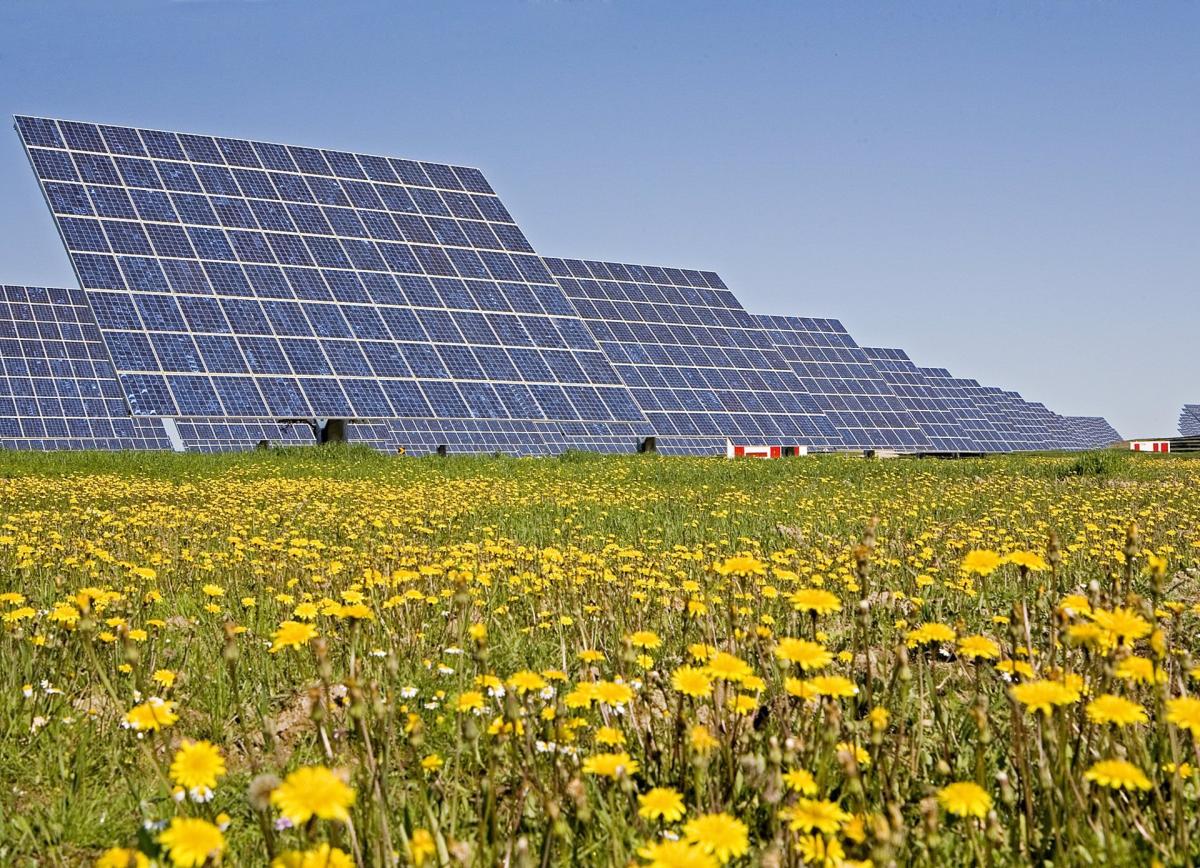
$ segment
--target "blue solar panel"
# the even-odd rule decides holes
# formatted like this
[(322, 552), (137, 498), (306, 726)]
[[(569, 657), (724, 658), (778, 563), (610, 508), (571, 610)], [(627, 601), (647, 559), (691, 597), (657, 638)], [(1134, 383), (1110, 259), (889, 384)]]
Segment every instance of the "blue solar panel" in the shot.
[(107, 353), (82, 292), (70, 289), (0, 285), (0, 448), (35, 450), (70, 449), (162, 449), (170, 447), (160, 427), (136, 425), (130, 417)]
[(661, 451), (707, 454), (724, 451), (726, 438), (745, 444), (803, 445), (818, 448), (844, 448), (837, 430), (807, 392), (756, 318), (747, 312), (716, 274), (701, 271), (576, 260), (546, 259), (548, 266), (594, 338), (612, 361), (615, 371), (650, 420)]
[(991, 420), (977, 404), (979, 385), (975, 381), (953, 378), (948, 370), (941, 368), (918, 368), (941, 399), (948, 411), (952, 413), (959, 427), (985, 453), (1011, 451), (1012, 444), (1002, 437)]
[(1050, 434), (1043, 420), (1031, 411), (1029, 404), (1017, 392), (1009, 390), (1001, 390), (1001, 398), (1014, 426), (1019, 434), (1020, 450), (1041, 450), (1049, 448)]
[(1185, 405), (1182, 409), (1179, 420), (1179, 433), (1183, 436), (1200, 436), (1200, 404)]
[(898, 349), (865, 347), (864, 350), (868, 358), (896, 393), (925, 433), (932, 445), (932, 451), (946, 453), (979, 452), (983, 449), (960, 425), (953, 410), (952, 403), (939, 389), (935, 388), (903, 351)]
[(757, 319), (796, 374), (803, 388), (810, 393), (837, 429), (845, 447), (857, 449), (886, 448), (909, 452), (930, 451), (932, 443), (901, 400), (842, 325), (837, 320), (758, 315)]
[(21, 117), (17, 125), (104, 338), (111, 346), (121, 384), (134, 414), (188, 417), (420, 418), (579, 423), (629, 450), (636, 444), (624, 432), (650, 433), (644, 415), (484, 177), (476, 169), (258, 142)]
[[(1077, 440), (1077, 448), (1084, 449), (1091, 449), (1104, 448), (1120, 442), (1123, 438), (1119, 432), (1103, 417), (1067, 416), (1065, 420)], [(1200, 427), (1196, 430), (1200, 434)]]

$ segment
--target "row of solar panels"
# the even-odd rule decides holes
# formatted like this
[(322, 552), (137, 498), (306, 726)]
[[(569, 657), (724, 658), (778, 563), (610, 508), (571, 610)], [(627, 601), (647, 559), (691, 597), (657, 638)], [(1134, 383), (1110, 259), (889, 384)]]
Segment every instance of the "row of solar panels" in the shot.
[(1200, 436), (1200, 404), (1183, 405), (1179, 420), (1179, 435), (1187, 437)]
[(1061, 417), (1016, 395), (916, 365), (901, 350), (860, 348), (838, 321), (752, 315), (713, 272), (539, 257), (479, 170), (328, 150), (19, 116), (16, 124), (83, 289), (5, 288), (0, 308), (0, 445), (15, 448), (122, 448), (231, 449), (267, 442), (312, 442), (312, 420), (349, 419), (348, 438), (386, 449), (554, 454), (570, 448), (629, 452), (652, 437), (661, 452), (711, 454), (735, 443), (803, 445), (816, 450), (894, 449), (909, 452), (966, 453), (1100, 446), (1119, 437), (1105, 422)]

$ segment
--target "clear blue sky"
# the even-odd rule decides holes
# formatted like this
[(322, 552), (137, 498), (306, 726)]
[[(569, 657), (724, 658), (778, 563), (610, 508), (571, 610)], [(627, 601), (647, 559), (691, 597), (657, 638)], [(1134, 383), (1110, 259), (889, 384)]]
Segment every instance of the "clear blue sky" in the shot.
[[(1200, 400), (1200, 3), (971, 2), (929, 3), (707, 2), (703, 0), (460, 0), (303, 2), (299, 0), (4, 0), (0, 8), (0, 114), (28, 113), (291, 142), (475, 165), (484, 169), (540, 253), (717, 269), (748, 307), (759, 312), (837, 317), (861, 343), (903, 347), (919, 362), (1013, 390), (1067, 414), (1103, 414), (1126, 435), (1173, 433), (1180, 404)], [(0, 282), (74, 285), (74, 279), (14, 134), (0, 135)]]

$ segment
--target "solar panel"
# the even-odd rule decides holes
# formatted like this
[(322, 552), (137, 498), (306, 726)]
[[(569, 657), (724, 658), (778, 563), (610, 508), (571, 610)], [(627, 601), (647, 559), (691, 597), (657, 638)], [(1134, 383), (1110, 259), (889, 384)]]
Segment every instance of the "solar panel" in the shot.
[(1092, 417), (1070, 416), (1065, 418), (1069, 426), (1077, 438), (1078, 448), (1085, 449), (1091, 449), (1104, 448), (1121, 441), (1122, 437), (1116, 429), (1103, 417)]
[(31, 450), (76, 449), (159, 449), (170, 448), (161, 427), (136, 425), (130, 418), (107, 353), (82, 292), (71, 289), (0, 285), (0, 448)]
[(323, 418), (434, 420), (466, 451), (490, 451), (500, 433), (480, 421), (501, 421), (523, 430), (550, 420), (585, 432), (582, 442), (629, 450), (649, 431), (645, 417), (484, 176), (477, 169), (270, 143), (19, 116), (17, 126), (112, 358), (128, 405), (139, 416), (264, 419)]
[(864, 351), (867, 357), (893, 389), (925, 433), (932, 445), (932, 451), (948, 453), (963, 452), (979, 452), (982, 448), (960, 426), (949, 402), (940, 391), (934, 388), (902, 349), (865, 347)]
[(838, 430), (845, 447), (856, 449), (886, 448), (904, 451), (930, 451), (932, 443), (901, 400), (839, 321), (828, 319), (757, 315), (756, 320), (768, 333), (776, 347), (788, 362), (805, 390), (812, 394), (817, 404)]
[(1184, 405), (1181, 412), (1179, 422), (1179, 433), (1183, 436), (1200, 436), (1200, 404), (1193, 404), (1189, 405)]
[(1011, 444), (1002, 438), (992, 421), (977, 404), (978, 382), (955, 378), (944, 368), (923, 368), (918, 368), (965, 434), (985, 453), (1011, 451)]
[(1047, 422), (1054, 448), (1066, 450), (1077, 450), (1085, 448), (1079, 434), (1071, 424), (1070, 419), (1047, 409)]
[(548, 267), (652, 425), (660, 451), (699, 454), (723, 453), (726, 438), (745, 444), (803, 445), (818, 448), (844, 448), (839, 433), (804, 387), (756, 318), (747, 312), (714, 272), (578, 260), (546, 259)]
[(1043, 420), (1038, 418), (1031, 410), (1029, 403), (1025, 401), (1019, 393), (1011, 390), (1001, 390), (1001, 397), (1010, 415), (1014, 426), (1019, 434), (1022, 451), (1049, 449), (1050, 434)]

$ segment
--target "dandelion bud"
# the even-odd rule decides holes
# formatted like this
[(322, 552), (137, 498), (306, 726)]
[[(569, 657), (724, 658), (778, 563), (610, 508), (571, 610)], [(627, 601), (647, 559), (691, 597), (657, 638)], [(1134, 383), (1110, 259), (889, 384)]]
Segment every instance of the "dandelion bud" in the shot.
[(310, 719), (315, 723), (319, 725), (325, 718), (325, 709), (321, 699), (319, 688), (310, 688), (308, 696), (310, 705)]
[(1126, 533), (1126, 539), (1124, 549), (1124, 553), (1129, 563), (1141, 553), (1141, 545), (1139, 529), (1136, 520), (1128, 526)]
[(938, 828), (938, 806), (937, 799), (933, 797), (922, 799), (919, 806), (922, 817), (922, 833), (931, 846), (936, 846), (939, 841)]
[(527, 836), (522, 835), (518, 839), (514, 848), (515, 864), (521, 868), (528, 868), (533, 865), (528, 838)]
[(258, 812), (265, 812), (270, 807), (270, 795), (281, 783), (280, 779), (272, 774), (267, 773), (258, 775), (252, 779), (247, 788), (247, 799), (252, 809)]
[(779, 868), (783, 865), (782, 844), (776, 839), (759, 857), (759, 863), (762, 868)]
[(1012, 784), (1007, 772), (1001, 771), (996, 774), (996, 782), (1000, 795), (1001, 801), (1010, 808), (1016, 804), (1017, 796), (1016, 791)]
[(236, 663), (239, 657), (239, 649), (236, 640), (236, 626), (228, 621), (224, 626), (224, 643), (222, 652), (222, 656), (227, 665), (231, 666)]

